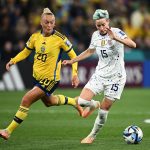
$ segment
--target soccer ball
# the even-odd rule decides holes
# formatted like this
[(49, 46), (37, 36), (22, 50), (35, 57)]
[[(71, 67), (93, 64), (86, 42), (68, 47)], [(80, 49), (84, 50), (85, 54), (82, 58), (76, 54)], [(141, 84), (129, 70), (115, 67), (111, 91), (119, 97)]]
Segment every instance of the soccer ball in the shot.
[(123, 132), (123, 137), (127, 144), (136, 144), (140, 143), (143, 137), (143, 133), (141, 129), (137, 126), (135, 125), (130, 125), (132, 126), (128, 126)]

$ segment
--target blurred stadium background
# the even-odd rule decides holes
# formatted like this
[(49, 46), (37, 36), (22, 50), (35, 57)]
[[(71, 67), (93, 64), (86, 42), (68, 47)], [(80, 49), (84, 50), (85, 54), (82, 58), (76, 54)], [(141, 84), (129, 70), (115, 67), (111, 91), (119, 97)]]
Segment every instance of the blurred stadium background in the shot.
[[(28, 59), (23, 61), (12, 67), (10, 72), (7, 72), (5, 68), (6, 63), (19, 52), (21, 51), (31, 34), (40, 29), (40, 16), (44, 7), (48, 7), (52, 10), (56, 17), (56, 29), (67, 36), (72, 43), (77, 54), (79, 54), (89, 46), (91, 35), (95, 29), (92, 17), (94, 11), (99, 8), (109, 10), (111, 21), (111, 26), (118, 27), (125, 31), (127, 35), (133, 39), (137, 44), (137, 48), (133, 49), (125, 48), (125, 57), (127, 76), (127, 82), (125, 90), (123, 94), (121, 102), (114, 106), (110, 115), (110, 119), (105, 128), (102, 136), (98, 136), (96, 143), (92, 146), (82, 146), (78, 143), (80, 139), (87, 135), (92, 126), (93, 123), (96, 116), (96, 112), (88, 119), (86, 121), (78, 117), (73, 109), (69, 107), (56, 107), (45, 109), (40, 102), (32, 106), (31, 112), (29, 117), (15, 133), (8, 143), (3, 142), (0, 138), (0, 149), (16, 149), (60, 149), (91, 149), (95, 150), (100, 148), (104, 150), (106, 149), (117, 150), (123, 149), (128, 150), (138, 149), (147, 150), (150, 146), (149, 139), (150, 141), (149, 124), (144, 124), (144, 120), (149, 118), (150, 94), (150, 0), (65, 0), (0, 0), (0, 128), (6, 127), (18, 108), (21, 98), (26, 91), (32, 87), (32, 64), (33, 54)], [(89, 79), (94, 70), (97, 63), (97, 57), (94, 56), (84, 61), (79, 63), (79, 77), (81, 81), (80, 88), (78, 89), (71, 89), (70, 77), (71, 71), (70, 67), (63, 67), (62, 72), (61, 88), (55, 92), (71, 96), (79, 95), (81, 89)], [(121, 135), (124, 128), (132, 123), (140, 126), (144, 132), (144, 139), (141, 145), (135, 147), (126, 145), (123, 141)], [(63, 58), (67, 57), (64, 53)], [(97, 95), (96, 100), (100, 99)]]
[[(7, 62), (19, 52), (22, 50), (26, 42), (32, 33), (40, 29), (40, 16), (44, 7), (49, 7), (54, 13), (56, 17), (56, 29), (67, 36), (73, 44), (75, 50), (78, 55), (89, 46), (90, 40), (91, 35), (95, 29), (94, 23), (92, 19), (93, 12), (98, 8), (107, 9), (110, 13), (111, 22), (111, 26), (119, 27), (125, 31), (129, 37), (131, 37), (137, 44), (137, 48), (133, 49), (125, 48), (125, 56), (127, 75), (128, 73), (127, 82), (127, 86), (150, 87), (150, 18), (150, 1), (146, 0), (116, 0), (112, 1), (108, 0), (1, 0), (0, 3), (0, 59), (1, 64), (0, 75), (0, 90), (9, 90), (20, 89), (20, 90), (32, 87), (32, 80), (31, 76), (32, 72), (32, 68), (30, 62), (32, 63), (32, 56), (28, 59), (22, 62), (12, 69), (12, 73), (6, 73), (5, 66), (6, 62)], [(80, 86), (83, 87), (93, 72), (95, 66), (97, 62), (96, 56), (93, 57), (82, 63), (80, 63), (79, 71), (79, 75), (81, 82)], [(70, 68), (66, 67), (62, 71), (62, 85), (68, 87), (70, 86), (70, 80), (68, 80), (68, 75), (70, 78)], [(63, 58), (67, 56), (64, 55)]]

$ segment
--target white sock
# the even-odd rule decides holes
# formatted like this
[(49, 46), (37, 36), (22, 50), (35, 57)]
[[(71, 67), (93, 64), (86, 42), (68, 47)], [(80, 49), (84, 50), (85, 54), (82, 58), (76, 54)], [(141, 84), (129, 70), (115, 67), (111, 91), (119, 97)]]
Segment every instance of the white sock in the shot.
[(100, 109), (99, 111), (96, 119), (92, 130), (90, 134), (88, 135), (94, 137), (95, 139), (98, 133), (100, 129), (101, 131), (101, 129), (105, 123), (107, 119), (107, 116), (109, 111), (104, 110)]
[(92, 99), (91, 102), (91, 106), (90, 107), (98, 108), (96, 107), (100, 104), (99, 101), (96, 101)]

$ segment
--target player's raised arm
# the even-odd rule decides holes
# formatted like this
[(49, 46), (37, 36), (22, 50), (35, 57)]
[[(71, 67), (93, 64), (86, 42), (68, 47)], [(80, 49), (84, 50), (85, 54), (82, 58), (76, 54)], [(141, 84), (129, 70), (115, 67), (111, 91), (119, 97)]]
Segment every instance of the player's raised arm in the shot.
[(111, 37), (111, 39), (115, 40), (127, 46), (132, 48), (136, 48), (136, 43), (128, 37), (126, 37), (123, 39), (119, 38), (116, 34), (112, 32), (111, 28), (107, 28), (109, 36)]
[(23, 48), (25, 49), (19, 53), (6, 64), (6, 68), (9, 72), (11, 66), (17, 63), (18, 62), (23, 60), (29, 56), (31, 52), (32, 51), (27, 49), (27, 48)]
[(79, 55), (73, 59), (69, 60), (64, 60), (62, 63), (63, 65), (72, 64), (76, 62), (78, 62), (87, 58), (91, 56), (95, 51), (95, 49), (88, 49), (86, 50)]

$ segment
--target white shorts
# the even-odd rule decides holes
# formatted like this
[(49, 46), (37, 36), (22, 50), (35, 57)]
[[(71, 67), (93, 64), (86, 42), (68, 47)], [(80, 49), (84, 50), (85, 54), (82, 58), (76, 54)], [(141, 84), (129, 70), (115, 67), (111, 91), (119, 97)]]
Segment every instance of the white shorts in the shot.
[(84, 88), (87, 88), (91, 90), (95, 95), (97, 94), (101, 94), (103, 91), (106, 98), (107, 97), (111, 99), (111, 100), (120, 99), (121, 95), (125, 85), (126, 79), (126, 77), (119, 77), (116, 75), (115, 75), (111, 78), (106, 78), (108, 79), (100, 77), (99, 75), (93, 74), (89, 81), (88, 82), (85, 86)]

